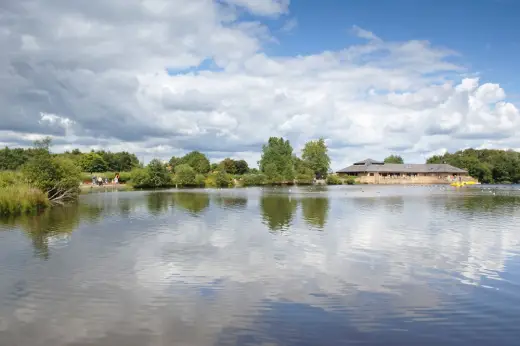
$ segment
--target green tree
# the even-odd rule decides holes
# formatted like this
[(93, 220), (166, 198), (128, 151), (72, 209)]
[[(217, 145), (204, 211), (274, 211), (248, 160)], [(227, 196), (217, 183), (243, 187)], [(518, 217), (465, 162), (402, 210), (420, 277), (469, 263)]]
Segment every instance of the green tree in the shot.
[(175, 167), (175, 177), (174, 179), (175, 183), (181, 186), (194, 186), (196, 183), (196, 174), (194, 169), (190, 166), (186, 164), (181, 164)]
[(173, 155), (169, 161), (169, 165), (171, 168), (172, 172), (175, 172), (176, 167), (180, 164), (182, 164), (181, 162), (181, 158), (179, 158), (174, 156)]
[(79, 185), (81, 178), (81, 173), (78, 167), (72, 161), (62, 157), (53, 157), (49, 151), (50, 141), (35, 142), (38, 152), (23, 166), (22, 171), (24, 178), (33, 186), (48, 194), (49, 200), (55, 203), (62, 203), (77, 197), (79, 193)]
[(323, 138), (307, 142), (304, 147), (302, 153), (302, 159), (314, 173), (318, 178), (326, 178), (328, 172), (330, 167), (330, 159), (328, 155), (328, 149)]
[(266, 145), (263, 145), (262, 151), (262, 156), (259, 162), (261, 172), (265, 174), (270, 183), (276, 183), (291, 182), (294, 178), (293, 155), (293, 149), (289, 141), (282, 138), (271, 137)]
[(152, 159), (146, 168), (148, 173), (149, 181), (149, 187), (167, 187), (172, 185), (172, 181), (171, 176), (166, 167), (159, 159)]
[(107, 165), (102, 156), (92, 151), (89, 153), (83, 154), (79, 161), (80, 166), (83, 171), (91, 173), (96, 172), (103, 172), (107, 171)]
[(237, 170), (236, 168), (235, 161), (229, 158), (227, 158), (222, 161), (221, 162), (219, 165), (221, 169), (230, 174), (237, 174)]
[(401, 156), (397, 155), (390, 155), (384, 159), (384, 163), (395, 164), (403, 164), (404, 162)]
[(210, 162), (207, 157), (203, 154), (197, 151), (192, 151), (181, 158), (179, 164), (187, 164), (194, 169), (196, 173), (203, 174), (207, 174), (210, 169)]
[(239, 161), (235, 161), (236, 174), (241, 175), (245, 174), (249, 172), (249, 168), (248, 163), (244, 160), (237, 160)]

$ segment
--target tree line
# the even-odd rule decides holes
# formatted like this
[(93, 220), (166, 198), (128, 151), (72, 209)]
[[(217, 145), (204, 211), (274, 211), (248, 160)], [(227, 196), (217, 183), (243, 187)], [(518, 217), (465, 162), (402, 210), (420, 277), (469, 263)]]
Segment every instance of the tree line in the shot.
[[(58, 154), (52, 154), (53, 156), (68, 159), (80, 169), (85, 172), (93, 173), (94, 172), (103, 172), (110, 171), (114, 172), (129, 171), (139, 166), (139, 161), (136, 155), (128, 152), (111, 152), (102, 150), (98, 151), (92, 151), (84, 153), (77, 149)], [(0, 170), (18, 170), (40, 152), (36, 147), (24, 149), (25, 148), (12, 148), (6, 147), (0, 150)], [(49, 146), (51, 141), (47, 139)]]
[(499, 184), (520, 183), (520, 152), (512, 150), (482, 149), (467, 149), (457, 151), (453, 153), (447, 153), (443, 155), (436, 155), (427, 159), (427, 163), (445, 163), (460, 168), (468, 170), (469, 175), (477, 179), (482, 183), (490, 184), (494, 183)]

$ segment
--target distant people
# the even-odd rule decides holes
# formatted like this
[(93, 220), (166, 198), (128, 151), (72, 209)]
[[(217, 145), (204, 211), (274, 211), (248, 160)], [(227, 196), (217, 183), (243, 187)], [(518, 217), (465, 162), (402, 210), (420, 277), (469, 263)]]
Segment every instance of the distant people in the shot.
[(114, 183), (117, 184), (118, 184), (119, 175), (117, 173), (114, 179)]
[(102, 177), (98, 177), (97, 180), (98, 185), (101, 186), (103, 184), (103, 180)]
[(95, 185), (97, 180), (96, 177), (97, 176), (92, 176), (92, 185)]

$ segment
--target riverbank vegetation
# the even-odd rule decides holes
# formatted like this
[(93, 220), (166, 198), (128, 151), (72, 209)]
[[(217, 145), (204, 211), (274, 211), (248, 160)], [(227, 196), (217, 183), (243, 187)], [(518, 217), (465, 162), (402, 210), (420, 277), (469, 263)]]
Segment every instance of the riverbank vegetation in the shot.
[(17, 171), (0, 171), (0, 214), (17, 214), (38, 211), (52, 204), (62, 204), (76, 198), (79, 193), (79, 185), (81, 176), (79, 167), (70, 160), (62, 156), (53, 156), (50, 152), (50, 138), (35, 142), (34, 148), (28, 150), (29, 154)]
[(520, 183), (520, 152), (509, 150), (483, 149), (468, 149), (458, 151), (454, 153), (447, 153), (443, 155), (438, 155), (430, 157), (426, 163), (445, 163), (460, 168), (468, 170), (469, 175), (477, 179), (482, 183), (493, 184), (493, 183), (500, 184)]

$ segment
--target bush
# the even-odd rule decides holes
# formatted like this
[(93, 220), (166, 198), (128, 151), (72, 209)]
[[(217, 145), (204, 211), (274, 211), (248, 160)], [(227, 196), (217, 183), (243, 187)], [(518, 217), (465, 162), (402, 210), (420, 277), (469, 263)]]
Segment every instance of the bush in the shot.
[(149, 176), (147, 170), (144, 168), (134, 168), (130, 173), (131, 179), (129, 183), (134, 187), (139, 188), (148, 186), (147, 185), (149, 180)]
[(160, 160), (154, 159), (144, 168), (139, 168), (133, 169), (130, 173), (131, 178), (130, 183), (133, 187), (140, 188), (152, 188), (167, 187), (171, 187), (173, 183), (171, 174), (170, 174), (165, 166)]
[(205, 181), (205, 185), (206, 187), (217, 188), (234, 187), (234, 182), (233, 177), (222, 170), (219, 170), (219, 171), (212, 173), (209, 174)]
[(11, 215), (35, 212), (49, 206), (50, 204), (48, 197), (45, 193), (38, 189), (25, 184), (18, 184), (0, 188), (0, 215)]
[(246, 174), (242, 176), (241, 181), (242, 185), (245, 186), (261, 186), (266, 184), (267, 180), (266, 176), (260, 173), (252, 173), (250, 174)]
[(329, 185), (341, 185), (343, 183), (341, 179), (336, 175), (328, 175), (326, 179), (326, 183)]
[(314, 176), (314, 172), (310, 169), (308, 168), (303, 168), (296, 176), (296, 183), (299, 185), (309, 185), (313, 184), (315, 175)]
[(205, 179), (206, 179), (204, 175), (202, 174), (196, 174), (195, 179), (195, 186), (200, 187), (204, 187), (205, 185)]
[(12, 171), (0, 171), (0, 189), (8, 187), (19, 184), (23, 182), (23, 177), (21, 173), (20, 172)]
[(175, 167), (175, 173), (174, 180), (175, 184), (176, 184), (182, 187), (183, 186), (192, 186), (196, 185), (196, 175), (195, 171), (192, 167), (187, 164), (181, 164)]
[(23, 166), (22, 171), (23, 177), (30, 185), (39, 189), (47, 194), (50, 201), (63, 203), (66, 200), (75, 199), (78, 195), (80, 191), (79, 186), (81, 178), (81, 173), (78, 167), (69, 159), (62, 157), (52, 157), (49, 152), (43, 151), (33, 157)]
[(352, 185), (356, 184), (356, 178), (352, 176), (348, 176), (344, 181), (344, 183), (348, 185)]

